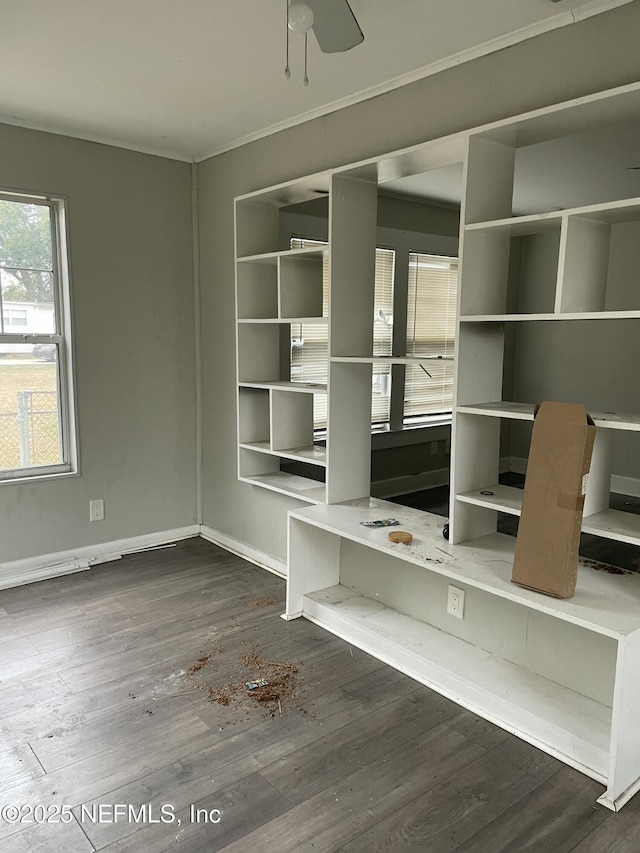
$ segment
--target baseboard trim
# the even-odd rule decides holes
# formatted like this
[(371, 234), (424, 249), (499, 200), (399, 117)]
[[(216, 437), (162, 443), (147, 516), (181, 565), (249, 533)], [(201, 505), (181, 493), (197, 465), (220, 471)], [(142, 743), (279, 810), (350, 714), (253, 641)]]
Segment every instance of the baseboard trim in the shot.
[[(621, 475), (612, 474), (610, 489), (614, 493), (636, 497), (640, 497), (640, 479)], [(508, 457), (505, 459), (501, 460), (501, 471), (509, 471), (521, 474), (526, 474), (527, 462), (527, 458), (513, 457)], [(503, 467), (506, 462), (508, 467)]]
[(184, 527), (55, 553), (0, 564), (0, 590), (87, 570), (93, 566), (119, 560), (125, 555), (161, 547), (185, 539), (200, 535), (205, 539), (282, 578), (287, 578), (287, 563), (206, 525), (192, 525)]
[(507, 457), (508, 461), (508, 466), (503, 470), (505, 471), (526, 475), (527, 463), (528, 462), (527, 458), (517, 457)]
[(186, 527), (83, 547), (71, 550), (8, 562), (0, 563), (0, 589), (10, 588), (85, 570), (102, 563), (119, 560), (124, 555), (155, 548), (198, 535), (200, 531), (198, 524)]
[[(0, 590), (87, 570), (95, 565), (119, 560), (125, 555), (156, 548), (199, 535), (203, 538), (282, 578), (287, 579), (287, 563), (242, 541), (207, 526), (196, 524), (179, 528), (26, 559), (0, 563)], [(372, 493), (375, 497), (386, 498), (447, 484), (449, 480), (449, 469), (438, 469), (431, 472), (389, 479), (372, 484)], [(640, 479), (617, 475), (611, 475), (611, 491), (640, 498)], [(499, 471), (525, 474), (527, 465), (526, 457), (501, 457)]]
[(287, 563), (252, 546), (205, 525), (200, 525), (200, 536), (213, 544), (218, 545), (252, 563), (284, 579), (287, 579)]
[(371, 495), (380, 499), (384, 499), (449, 484), (449, 468), (443, 468), (432, 471), (381, 480), (371, 483)]
[(611, 475), (611, 491), (615, 493), (636, 497), (640, 497), (640, 479), (619, 475)]

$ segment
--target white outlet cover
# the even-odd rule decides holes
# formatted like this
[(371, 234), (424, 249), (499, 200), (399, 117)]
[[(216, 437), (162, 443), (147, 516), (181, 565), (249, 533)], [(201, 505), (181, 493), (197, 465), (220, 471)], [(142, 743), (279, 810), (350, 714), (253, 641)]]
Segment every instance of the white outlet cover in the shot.
[(90, 520), (91, 522), (104, 520), (104, 499), (99, 499), (90, 501)]
[(449, 585), (448, 589), (447, 612), (448, 614), (460, 619), (464, 619), (465, 591), (452, 585)]

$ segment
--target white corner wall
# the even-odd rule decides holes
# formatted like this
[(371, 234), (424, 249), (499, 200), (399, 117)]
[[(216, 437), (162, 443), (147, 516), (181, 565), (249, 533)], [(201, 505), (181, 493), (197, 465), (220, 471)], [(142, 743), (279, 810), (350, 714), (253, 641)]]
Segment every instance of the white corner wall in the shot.
[[(81, 476), (21, 484), (0, 484), (0, 585), (10, 563), (44, 555), (84, 553), (99, 545), (193, 525), (196, 519), (195, 454), (195, 371), (192, 254), (191, 167), (187, 164), (60, 136), (0, 125), (0, 187), (64, 195), (68, 198), (77, 400)], [(89, 523), (88, 504), (91, 498), (105, 499), (105, 521)]]
[(234, 196), (328, 168), (335, 167), (548, 105), (639, 80), (640, 60), (636, 37), (640, 29), (640, 3), (633, 3), (456, 67), (381, 96), (309, 122), (207, 160), (199, 165), (202, 312), (203, 496), (204, 523), (214, 530), (282, 560), (286, 558), (286, 512), (296, 501), (237, 481), (235, 443), (234, 274), (233, 200)]

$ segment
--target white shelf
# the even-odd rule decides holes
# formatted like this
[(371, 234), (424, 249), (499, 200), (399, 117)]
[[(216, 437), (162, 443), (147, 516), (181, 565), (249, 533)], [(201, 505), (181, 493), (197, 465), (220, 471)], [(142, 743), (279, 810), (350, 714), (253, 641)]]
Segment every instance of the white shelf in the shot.
[[(588, 516), (583, 516), (581, 528), (582, 532), (635, 545), (640, 545), (640, 515), (612, 509), (608, 509)], [(457, 495), (455, 500), (507, 513), (518, 517), (521, 513), (523, 490), (500, 484), (494, 484), (482, 488)], [(494, 492), (491, 496), (486, 492)]]
[(270, 264), (276, 265), (279, 258), (295, 257), (300, 258), (308, 257), (313, 258), (321, 258), (328, 254), (328, 248), (310, 248), (294, 249), (262, 253), (243, 256), (237, 258), (237, 263)]
[(281, 317), (277, 318), (273, 317), (269, 318), (238, 318), (238, 324), (304, 324), (318, 324), (320, 325), (328, 323), (328, 317), (311, 316), (309, 317)]
[(503, 418), (507, 419), (532, 421), (534, 416), (534, 405), (530, 404), (505, 401), (497, 401), (493, 402), (463, 405), (456, 408), (456, 412), (461, 413)]
[(460, 315), (460, 323), (487, 323), (550, 321), (603, 320), (636, 319), (640, 319), (640, 310), (617, 310), (611, 311), (559, 312), (555, 313), (507, 314)]
[(284, 390), (301, 393), (321, 393), (325, 394), (327, 391), (327, 385), (318, 383), (307, 383), (287, 381), (281, 381), (262, 382), (240, 382), (238, 387), (245, 388), (269, 389), (278, 390)]
[(521, 514), (523, 490), (500, 484), (492, 484), (480, 490), (475, 490), (456, 495), (456, 500), (475, 505), (493, 509), (517, 516)]
[(553, 212), (516, 217), (512, 217), (485, 222), (467, 224), (464, 230), (476, 232), (498, 232), (514, 236), (518, 236), (539, 233), (546, 230), (559, 229), (561, 226), (563, 211), (554, 211)]
[[(465, 585), (477, 588), (570, 623), (584, 627), (591, 631), (618, 639), (640, 629), (640, 574), (610, 575), (581, 565), (575, 597), (561, 600), (512, 584), (511, 577), (516, 538), (507, 535), (494, 533), (460, 545), (451, 545), (442, 538), (443, 518), (419, 510), (371, 498), (334, 505), (325, 505), (306, 510), (290, 512), (290, 516), (349, 540), (402, 559)], [(365, 528), (360, 522), (394, 516), (400, 523), (401, 529), (409, 530), (414, 536), (411, 546), (393, 544), (388, 539), (389, 528)]]
[(305, 616), (382, 660), (391, 663), (413, 677), (466, 707), (537, 745), (544, 744), (546, 750), (601, 782), (605, 781), (608, 769), (611, 728), (611, 709), (575, 692), (425, 623), (399, 613), (374, 600), (364, 597), (340, 584), (305, 596)]
[(406, 365), (417, 364), (427, 361), (450, 362), (454, 361), (453, 356), (431, 356), (426, 355), (422, 356), (332, 356), (330, 361), (334, 362), (357, 363), (384, 364), (402, 364)]
[[(491, 402), (459, 406), (455, 410), (460, 413), (482, 415), (507, 419), (532, 421), (534, 417), (534, 404), (517, 403), (506, 401)], [(601, 412), (588, 410), (596, 426), (600, 428), (634, 431), (640, 431), (640, 414), (636, 414), (612, 412)]]
[(290, 448), (273, 450), (268, 441), (262, 441), (258, 442), (246, 442), (240, 443), (240, 447), (249, 450), (253, 450), (273, 456), (274, 456), (321, 466), (326, 466), (326, 449), (322, 447), (318, 447), (314, 445), (307, 447)]
[(609, 224), (632, 221), (640, 218), (640, 198), (631, 198), (580, 207), (523, 216), (511, 217), (491, 221), (470, 223), (465, 228), (469, 231), (502, 231), (515, 236), (534, 233), (551, 228), (558, 228), (563, 217), (581, 217)]
[(590, 516), (583, 517), (582, 528), (583, 532), (640, 546), (640, 515), (612, 509), (608, 509)]
[(325, 500), (325, 485), (317, 481), (284, 472), (276, 472), (251, 476), (241, 476), (237, 479), (243, 482), (258, 486), (314, 504), (323, 504)]

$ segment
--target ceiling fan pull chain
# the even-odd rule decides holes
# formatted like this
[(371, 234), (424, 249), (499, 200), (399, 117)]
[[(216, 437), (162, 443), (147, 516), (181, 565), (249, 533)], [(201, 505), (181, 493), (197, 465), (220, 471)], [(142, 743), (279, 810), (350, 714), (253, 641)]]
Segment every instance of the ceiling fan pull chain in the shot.
[(304, 86), (308, 86), (309, 82), (308, 73), (308, 34), (306, 31), (304, 35), (305, 40), (304, 45), (304, 73), (303, 82)]
[(284, 75), (286, 79), (290, 79), (291, 75), (289, 64), (289, 0), (285, 0), (286, 8), (286, 67), (285, 65)]

